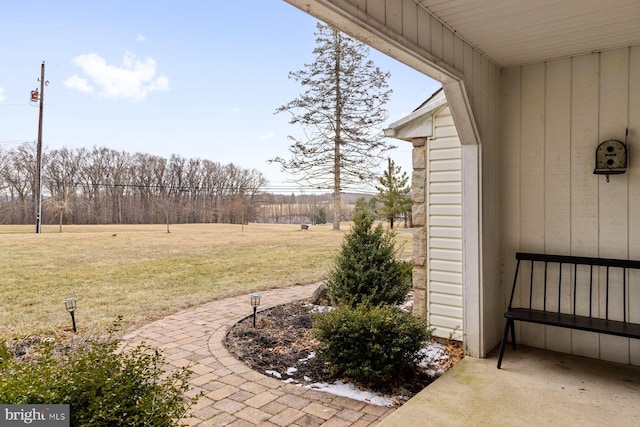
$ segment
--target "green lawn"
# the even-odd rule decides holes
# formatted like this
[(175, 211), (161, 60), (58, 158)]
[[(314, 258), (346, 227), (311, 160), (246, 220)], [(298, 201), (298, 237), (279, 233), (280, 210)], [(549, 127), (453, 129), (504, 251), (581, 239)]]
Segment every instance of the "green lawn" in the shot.
[[(57, 226), (42, 226), (42, 234), (35, 234), (35, 226), (0, 226), (0, 300), (3, 306), (0, 312), (0, 337), (7, 339), (32, 334), (53, 333), (70, 327), (70, 315), (64, 310), (63, 300), (72, 296), (78, 299), (77, 321), (79, 332), (86, 333), (102, 329), (121, 315), (129, 328), (189, 307), (220, 298), (274, 288), (318, 282), (325, 276), (350, 224), (342, 223), (343, 231), (333, 232), (330, 224), (310, 227), (310, 231), (301, 231), (299, 225), (250, 224), (246, 226), (219, 224), (173, 225), (169, 234), (164, 225), (67, 226), (59, 234)], [(397, 240), (406, 259), (410, 256), (410, 233), (398, 233)]]

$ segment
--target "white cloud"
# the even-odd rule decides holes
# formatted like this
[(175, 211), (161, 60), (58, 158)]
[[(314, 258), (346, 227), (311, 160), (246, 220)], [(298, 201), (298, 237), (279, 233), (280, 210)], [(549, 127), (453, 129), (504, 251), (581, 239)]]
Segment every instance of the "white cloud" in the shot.
[(136, 38), (136, 41), (141, 42), (147, 39), (146, 38), (144, 35), (140, 34), (138, 34)]
[(239, 107), (235, 107), (233, 108), (228, 112), (235, 114), (240, 112), (240, 108)]
[(2, 102), (6, 100), (5, 92), (4, 88), (0, 87), (0, 102)]
[(274, 137), (275, 135), (275, 133), (273, 132), (269, 132), (269, 133), (262, 135), (258, 138), (263, 139), (270, 139)]
[(94, 89), (89, 83), (86, 79), (82, 78), (77, 75), (69, 77), (64, 83), (65, 87), (72, 89), (77, 90), (84, 93), (89, 93), (94, 91)]
[(86, 78), (75, 75), (65, 81), (66, 86), (86, 93), (95, 90), (100, 98), (123, 99), (134, 101), (140, 101), (144, 99), (153, 91), (169, 91), (169, 79), (165, 76), (156, 76), (156, 62), (151, 57), (140, 61), (132, 52), (125, 52), (120, 66), (108, 64), (104, 58), (94, 53), (81, 55), (73, 58), (72, 62), (81, 68)]

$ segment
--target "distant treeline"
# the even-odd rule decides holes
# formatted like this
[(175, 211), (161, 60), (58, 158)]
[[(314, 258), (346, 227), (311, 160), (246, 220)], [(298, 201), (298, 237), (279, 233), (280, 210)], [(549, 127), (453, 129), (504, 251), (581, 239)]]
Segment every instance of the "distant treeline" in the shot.
[[(264, 222), (273, 223), (312, 223), (331, 212), (331, 195), (279, 195), (265, 192), (268, 182), (261, 172), (254, 169), (245, 169), (233, 164), (224, 165), (209, 160), (187, 159), (174, 154), (168, 159), (150, 154), (138, 153), (132, 154), (103, 147), (43, 151), (42, 159), (42, 224), (83, 224), (218, 223)], [(34, 144), (25, 143), (13, 149), (0, 149), (0, 224), (24, 224), (35, 223), (36, 201), (36, 152)]]

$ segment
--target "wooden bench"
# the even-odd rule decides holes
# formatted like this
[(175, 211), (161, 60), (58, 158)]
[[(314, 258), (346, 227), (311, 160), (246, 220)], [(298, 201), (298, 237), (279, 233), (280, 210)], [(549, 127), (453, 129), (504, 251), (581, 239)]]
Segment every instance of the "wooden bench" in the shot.
[[(640, 270), (640, 261), (527, 253), (516, 253), (517, 264), (507, 312), (504, 313), (505, 324), (497, 366), (500, 370), (507, 339), (510, 331), (513, 349), (516, 349), (514, 321), (528, 322), (632, 338), (640, 339), (640, 324), (630, 322), (629, 282), (630, 269)], [(635, 286), (632, 292), (640, 293), (640, 273), (632, 273), (637, 276), (631, 285)], [(524, 272), (525, 277), (518, 278), (519, 272), (527, 267), (520, 266), (523, 261), (528, 262), (529, 270)], [(634, 306), (634, 319), (640, 319), (640, 306)], [(514, 299), (517, 291), (519, 303), (514, 307)]]

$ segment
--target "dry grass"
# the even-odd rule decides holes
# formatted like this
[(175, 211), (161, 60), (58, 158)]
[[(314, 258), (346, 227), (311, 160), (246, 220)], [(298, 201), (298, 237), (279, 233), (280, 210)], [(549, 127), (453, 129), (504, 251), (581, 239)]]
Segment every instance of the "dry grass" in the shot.
[[(341, 244), (344, 233), (331, 231), (331, 225), (313, 226), (308, 232), (300, 231), (300, 225), (246, 225), (198, 224), (171, 226), (171, 233), (167, 233), (165, 225), (65, 226), (60, 234), (56, 226), (44, 226), (41, 234), (35, 234), (34, 226), (0, 226), (0, 300), (3, 306), (0, 312), (0, 338), (12, 338), (31, 334), (52, 333), (70, 327), (70, 317), (61, 302), (66, 298), (75, 296), (78, 300), (77, 322), (80, 330), (93, 331), (101, 329), (121, 315), (129, 328), (188, 307), (221, 298), (274, 288), (318, 282), (322, 280)], [(403, 246), (403, 256), (409, 256), (411, 233), (399, 233), (396, 241)], [(348, 230), (348, 223), (341, 228)]]

